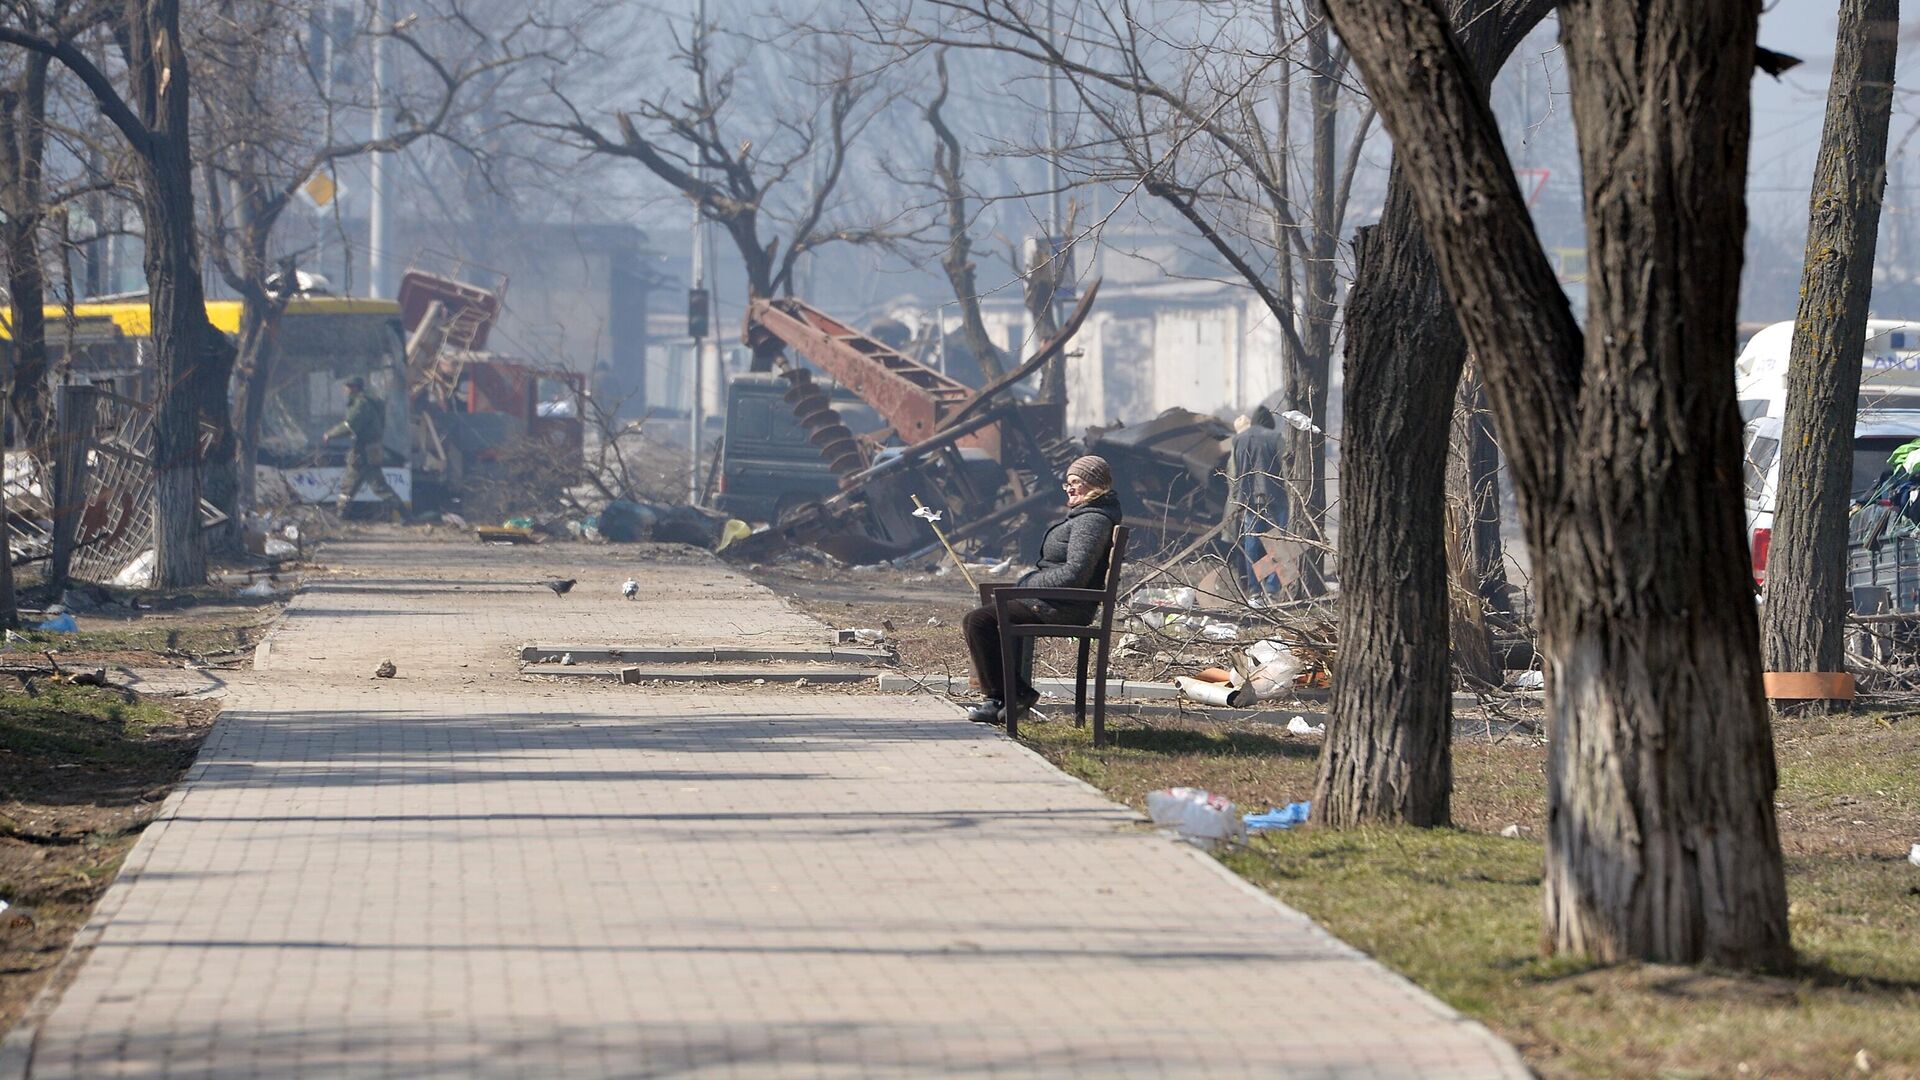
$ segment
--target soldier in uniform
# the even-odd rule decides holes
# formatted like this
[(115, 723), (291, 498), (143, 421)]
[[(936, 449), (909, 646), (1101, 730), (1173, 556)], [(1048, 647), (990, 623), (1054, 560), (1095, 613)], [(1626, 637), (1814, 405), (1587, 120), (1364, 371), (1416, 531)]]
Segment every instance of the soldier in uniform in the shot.
[(342, 516), (362, 485), (371, 487), (384, 503), (390, 503), (395, 519), (401, 518), (404, 503), (387, 482), (382, 471), (384, 459), (384, 434), (386, 411), (384, 401), (367, 394), (363, 377), (355, 375), (343, 381), (348, 393), (347, 410), (343, 421), (327, 431), (324, 438), (350, 437), (352, 441), (348, 449), (337, 505)]

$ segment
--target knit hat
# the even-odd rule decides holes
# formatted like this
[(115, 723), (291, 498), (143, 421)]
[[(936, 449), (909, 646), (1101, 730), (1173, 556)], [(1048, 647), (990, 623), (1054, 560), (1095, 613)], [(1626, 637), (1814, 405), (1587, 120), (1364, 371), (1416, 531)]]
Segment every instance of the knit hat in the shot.
[(1066, 471), (1068, 477), (1079, 477), (1090, 487), (1102, 490), (1110, 490), (1113, 485), (1113, 476), (1110, 466), (1104, 458), (1093, 455), (1086, 455), (1078, 458), (1069, 465)]

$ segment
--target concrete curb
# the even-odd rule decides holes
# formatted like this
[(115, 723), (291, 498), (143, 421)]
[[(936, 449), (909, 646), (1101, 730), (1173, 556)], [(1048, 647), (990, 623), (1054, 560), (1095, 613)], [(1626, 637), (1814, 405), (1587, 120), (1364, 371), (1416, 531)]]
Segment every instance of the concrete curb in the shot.
[(526, 663), (550, 662), (570, 653), (576, 661), (639, 664), (722, 663), (737, 662), (824, 662), (893, 664), (896, 657), (889, 651), (846, 646), (751, 648), (701, 647), (679, 647), (625, 648), (603, 645), (560, 646), (528, 644), (519, 649), (519, 659)]
[(876, 676), (871, 670), (840, 668), (801, 669), (754, 669), (718, 671), (691, 667), (638, 667), (537, 665), (523, 667), (520, 674), (568, 679), (598, 679), (630, 684), (651, 682), (749, 684), (763, 682), (769, 684), (791, 684), (803, 681), (813, 685), (870, 682)]

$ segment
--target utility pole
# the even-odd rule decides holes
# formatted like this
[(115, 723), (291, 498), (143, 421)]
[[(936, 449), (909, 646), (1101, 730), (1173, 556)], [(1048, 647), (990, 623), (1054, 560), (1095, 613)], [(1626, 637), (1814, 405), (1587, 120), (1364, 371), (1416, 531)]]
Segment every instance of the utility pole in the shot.
[[(689, 505), (699, 506), (701, 492), (702, 369), (705, 361), (705, 340), (708, 335), (709, 294), (706, 285), (704, 213), (701, 202), (696, 195), (693, 206), (688, 322), (689, 334), (693, 341), (689, 385)], [(699, 1), (694, 32), (694, 49), (703, 49), (702, 38), (706, 31), (706, 1)], [(704, 186), (704, 165), (695, 169), (697, 186)]]
[[(1062, 286), (1066, 283), (1066, 238), (1061, 234), (1064, 228), (1063, 195), (1061, 188), (1058, 82), (1057, 65), (1049, 65), (1046, 84), (1049, 209), (1048, 221), (1049, 257), (1054, 260), (1053, 279)], [(1047, 0), (1046, 11), (1049, 47), (1057, 49), (1056, 0)], [(1050, 298), (1056, 325), (1060, 322), (1061, 288), (1056, 288)]]
[[(391, 240), (388, 227), (390, 169), (385, 151), (375, 151), (370, 155), (369, 168), (370, 186), (368, 240), (368, 296), (381, 299), (386, 294), (387, 250)], [(388, 137), (386, 98), (391, 78), (387, 37), (392, 28), (386, 0), (375, 0), (373, 20), (375, 35), (372, 47), (372, 87), (373, 109), (370, 135), (377, 142)]]

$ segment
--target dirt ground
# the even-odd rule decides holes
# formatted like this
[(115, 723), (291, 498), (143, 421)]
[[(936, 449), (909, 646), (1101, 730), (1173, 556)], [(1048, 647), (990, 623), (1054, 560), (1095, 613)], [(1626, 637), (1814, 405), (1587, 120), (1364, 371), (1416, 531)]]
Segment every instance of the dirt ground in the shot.
[[(220, 710), (216, 701), (136, 694), (130, 690), (79, 686), (39, 675), (0, 675), (0, 898), (10, 906), (0, 914), (0, 1033), (12, 1028), (49, 978), (132, 846), (194, 757)], [(122, 679), (125, 669), (201, 668), (214, 671), (245, 665), (281, 604), (278, 598), (237, 597), (232, 583), (180, 594), (115, 593), (111, 602), (77, 611), (78, 634), (25, 631), (0, 651), (0, 670), (57, 667), (68, 674), (105, 668), (109, 682)]]

